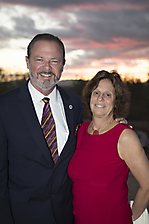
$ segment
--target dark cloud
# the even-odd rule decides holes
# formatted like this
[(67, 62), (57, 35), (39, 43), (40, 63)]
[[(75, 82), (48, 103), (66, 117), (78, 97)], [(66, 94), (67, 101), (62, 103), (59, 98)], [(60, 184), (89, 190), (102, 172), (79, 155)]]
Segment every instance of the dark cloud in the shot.
[[(37, 0), (21, 0), (23, 1), (17, 0), (2, 0), (0, 3), (11, 4), (26, 5), (30, 6), (47, 7), (50, 9), (51, 8), (59, 8), (67, 6), (75, 5), (80, 6), (89, 4), (87, 5), (101, 4), (99, 5), (111, 4), (109, 1), (110, 0), (91, 0), (93, 1), (87, 0), (74, 0), (76, 1), (70, 0), (59, 0), (55, 1), (49, 0), (51, 1), (45, 0), (41, 0), (43, 1)], [(139, 7), (149, 7), (149, 3), (148, 0), (128, 0), (124, 0), (118, 1), (120, 0), (115, 0), (113, 1), (112, 1), (112, 5), (115, 5), (115, 7), (122, 5), (131, 5)]]
[[(20, 36), (28, 37), (40, 32), (50, 32), (55, 34), (65, 39), (73, 39), (78, 46), (78, 40), (82, 41), (84, 44), (88, 45), (90, 42), (90, 40), (97, 42), (103, 43), (110, 42), (114, 42), (118, 38), (130, 38), (140, 41), (141, 39), (147, 41), (149, 34), (149, 9), (134, 9), (130, 8), (118, 10), (99, 9), (90, 8), (92, 9), (79, 9), (79, 8), (75, 11), (70, 11), (70, 13), (74, 14), (77, 19), (77, 23), (71, 24), (68, 19), (68, 17), (62, 18), (59, 16), (60, 12), (57, 17), (57, 13), (54, 14), (52, 11), (49, 11), (49, 15), (55, 16), (55, 19), (59, 19), (63, 29), (51, 28), (49, 20), (49, 28), (43, 29), (35, 28), (35, 25), (33, 19), (31, 19), (30, 15), (16, 16), (11, 18), (15, 24), (13, 34), (8, 32), (7, 28), (1, 27), (1, 31), (0, 38), (6, 37), (13, 36), (16, 38)], [(38, 5), (38, 1), (32, 1), (22, 1), (20, 2), (28, 5), (33, 4)], [(41, 1), (43, 7), (47, 1), (49, 5), (50, 4), (54, 4), (46, 0)], [(108, 1), (94, 0), (93, 3), (99, 2), (101, 3), (110, 2)], [(8, 1), (8, 0), (4, 2), (11, 3), (19, 3), (19, 1)], [(146, 4), (149, 1), (143, 0), (140, 5)], [(89, 1), (77, 1), (80, 3), (86, 3)], [(133, 3), (133, 0), (126, 1), (125, 2)], [(135, 1), (135, 3), (139, 3), (140, 1)], [(64, 5), (67, 1), (63, 1)]]
[(0, 33), (0, 37), (1, 43), (3, 43), (3, 45), (1, 44), (0, 46), (1, 48), (10, 47), (9, 42), (12, 38), (16, 39), (25, 38), (29, 38), (29, 36), (32, 36), (39, 31), (36, 29), (35, 28), (34, 21), (28, 17), (24, 17), (26, 16), (20, 18), (16, 17), (13, 17), (11, 18), (14, 24), (13, 29), (14, 30), (10, 30), (9, 28), (2, 26), (0, 28), (1, 32)]
[(21, 37), (28, 38), (28, 34), (32, 35), (37, 32), (37, 29), (35, 29), (35, 24), (33, 20), (26, 16), (24, 16), (18, 19), (17, 17), (15, 17), (13, 18), (12, 16), (12, 20), (15, 22), (13, 35), (16, 39), (16, 37), (20, 38)]
[[(84, 55), (79, 55), (74, 58), (72, 63), (67, 65), (68, 68), (78, 66), (82, 67), (82, 65), (86, 66), (90, 65), (93, 59), (99, 60), (109, 58), (114, 59), (114, 64), (116, 57), (125, 59), (132, 58), (148, 58), (149, 46), (149, 1), (147, 0), (120, 0), (122, 1), (116, 0), (111, 2), (108, 0), (82, 0), (68, 1), (70, 0), (59, 1), (52, 1), (44, 0), (40, 1), (36, 0), (32, 0), (16, 1), (7, 0), (3, 1), (0, 1), (0, 5), (10, 4), (17, 5), (23, 5), (27, 6), (24, 13), (18, 13), (12, 8), (14, 11), (10, 16), (13, 26), (11, 29), (5, 24), (1, 25), (0, 30), (0, 48), (9, 47), (9, 40), (13, 39), (25, 38), (30, 39), (38, 33), (48, 32), (60, 37), (66, 46), (66, 52), (69, 54), (72, 50), (83, 49), (84, 51)], [(42, 12), (46, 14), (46, 18), (40, 18), (42, 24), (46, 24), (46, 28), (37, 25), (32, 14), (33, 11), (37, 16)], [(59, 25), (52, 26), (51, 21), (57, 21)], [(33, 9), (30, 13), (26, 13), (29, 8)], [(75, 3), (75, 7), (70, 6)], [(88, 4), (92, 7), (87, 7)], [(34, 7), (27, 7), (32, 6)]]
[(130, 9), (126, 10), (114, 11), (98, 10), (91, 10), (87, 9), (89, 10), (80, 11), (77, 16), (78, 20), (79, 19), (78, 23), (82, 25), (83, 29), (82, 30), (83, 36), (93, 40), (99, 42), (105, 43), (113, 40), (114, 42), (114, 38), (121, 38), (119, 37), (128, 38), (133, 38), (139, 40), (144, 39), (148, 40), (149, 32), (148, 25), (149, 27), (149, 14), (148, 10), (136, 10)]

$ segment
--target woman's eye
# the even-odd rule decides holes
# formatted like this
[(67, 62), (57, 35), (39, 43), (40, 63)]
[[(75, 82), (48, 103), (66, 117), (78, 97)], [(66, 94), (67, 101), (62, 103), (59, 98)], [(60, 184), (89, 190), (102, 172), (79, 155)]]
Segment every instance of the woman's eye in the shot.
[(110, 93), (106, 93), (105, 96), (106, 97), (111, 97), (111, 94)]
[(94, 90), (93, 95), (98, 95), (99, 94), (96, 90), (95, 92)]

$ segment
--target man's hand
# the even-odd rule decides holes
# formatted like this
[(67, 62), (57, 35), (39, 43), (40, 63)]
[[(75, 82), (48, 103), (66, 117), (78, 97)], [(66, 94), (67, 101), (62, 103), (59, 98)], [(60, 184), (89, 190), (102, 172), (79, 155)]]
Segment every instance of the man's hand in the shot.
[(116, 118), (115, 120), (120, 123), (128, 124), (128, 121), (124, 118)]

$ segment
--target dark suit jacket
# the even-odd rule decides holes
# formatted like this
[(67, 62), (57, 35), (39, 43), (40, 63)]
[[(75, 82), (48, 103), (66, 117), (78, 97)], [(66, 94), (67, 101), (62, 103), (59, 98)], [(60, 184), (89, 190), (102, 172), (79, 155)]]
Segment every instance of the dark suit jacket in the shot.
[[(75, 130), (77, 125), (82, 122), (82, 104), (79, 96), (69, 90), (58, 87), (62, 97), (63, 102), (70, 134), (63, 150), (55, 166), (54, 165), (48, 148), (45, 141), (40, 125), (38, 121), (30, 95), (28, 90), (27, 83), (26, 83), (20, 87), (0, 95), (0, 223), (3, 224), (56, 224), (73, 224), (72, 205), (71, 182), (67, 174), (67, 166), (75, 150), (76, 142)], [(72, 104), (72, 109), (68, 106)]]

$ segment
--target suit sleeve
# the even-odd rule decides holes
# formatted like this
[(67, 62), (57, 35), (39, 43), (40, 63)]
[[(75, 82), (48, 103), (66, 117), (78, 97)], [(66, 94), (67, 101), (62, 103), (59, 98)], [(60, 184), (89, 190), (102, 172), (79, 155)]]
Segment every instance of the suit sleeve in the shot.
[(0, 120), (0, 223), (12, 224), (14, 223), (13, 220), (11, 212), (10, 204), (9, 199), (8, 181), (8, 161), (7, 144), (8, 144), (6, 135), (2, 122), (1, 117)]

